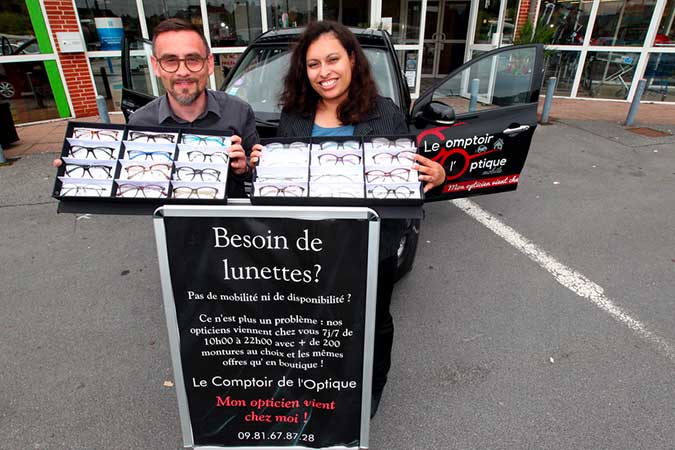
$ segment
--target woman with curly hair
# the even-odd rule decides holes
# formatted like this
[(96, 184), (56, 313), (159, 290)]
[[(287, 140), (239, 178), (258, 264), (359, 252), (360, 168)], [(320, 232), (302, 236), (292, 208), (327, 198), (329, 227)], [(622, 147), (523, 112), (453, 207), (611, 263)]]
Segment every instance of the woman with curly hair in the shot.
[[(409, 134), (405, 114), (389, 99), (379, 95), (368, 61), (354, 34), (341, 24), (327, 21), (318, 21), (309, 24), (301, 35), (292, 52), (289, 70), (285, 78), (283, 91), (280, 98), (282, 112), (278, 129), (278, 137), (335, 136), (376, 136)], [(395, 277), (398, 245), (406, 227), (405, 220), (385, 219), (381, 221), (373, 370), (371, 416), (377, 411), (391, 363), (391, 350), (393, 342), (393, 321), (389, 310)], [(445, 171), (441, 165), (417, 154), (415, 168), (419, 173), (419, 180), (423, 182), (425, 192), (442, 184), (445, 178)], [(258, 150), (251, 153), (251, 163), (257, 162), (259, 155)]]

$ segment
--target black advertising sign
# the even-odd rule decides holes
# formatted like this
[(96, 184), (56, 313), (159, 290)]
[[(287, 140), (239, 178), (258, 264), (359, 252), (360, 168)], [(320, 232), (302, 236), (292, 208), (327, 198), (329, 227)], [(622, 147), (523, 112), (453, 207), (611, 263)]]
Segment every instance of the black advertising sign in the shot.
[(160, 268), (184, 441), (186, 448), (367, 448), (375, 292), (379, 222), (376, 215), (366, 208), (277, 208), (249, 207), (171, 206), (157, 210), (155, 222)]
[(443, 165), (446, 172), (446, 179), (441, 189), (442, 194), (435, 198), (427, 195), (427, 201), (456, 198), (515, 190), (528, 153), (535, 126), (526, 125), (510, 135), (503, 132), (510, 126), (498, 117), (491, 121), (487, 115), (483, 115), (479, 121), (460, 121), (452, 125), (425, 130), (417, 136), (419, 153)]

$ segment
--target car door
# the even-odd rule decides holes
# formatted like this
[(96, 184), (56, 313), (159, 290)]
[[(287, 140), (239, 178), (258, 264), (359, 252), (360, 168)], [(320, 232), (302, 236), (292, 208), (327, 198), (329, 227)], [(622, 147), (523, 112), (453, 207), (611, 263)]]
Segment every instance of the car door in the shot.
[(488, 52), (466, 63), (420, 96), (414, 105), (411, 115), (411, 131), (417, 134), (418, 147), (421, 154), (443, 165), (447, 174), (443, 185), (427, 193), (426, 201), (435, 201), (507, 191), (516, 189), (537, 124), (537, 107), (543, 75), (543, 45), (534, 44), (506, 47)]
[(151, 53), (152, 43), (144, 38), (140, 43), (131, 41), (136, 39), (124, 36), (121, 55), (122, 77), (123, 84), (120, 109), (122, 110), (125, 119), (128, 123), (129, 115), (157, 97), (148, 92), (144, 92), (139, 89), (141, 83), (135, 83), (140, 85), (135, 86), (134, 79), (138, 77), (134, 72), (132, 67), (130, 51), (132, 46), (141, 47), (146, 52)]

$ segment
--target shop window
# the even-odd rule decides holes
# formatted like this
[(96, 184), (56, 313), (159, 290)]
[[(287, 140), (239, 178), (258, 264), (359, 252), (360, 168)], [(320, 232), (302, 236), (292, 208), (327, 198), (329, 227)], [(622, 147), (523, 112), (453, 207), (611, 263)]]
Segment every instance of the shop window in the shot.
[[(106, 99), (109, 111), (119, 111), (120, 109), (122, 82), (121, 69), (121, 59), (116, 57), (114, 58), (90, 58), (91, 67), (94, 78), (97, 95), (102, 95)], [(131, 56), (130, 61), (131, 73), (134, 91), (152, 94), (152, 88), (150, 79), (151, 73), (145, 56)]]
[(545, 1), (541, 3), (537, 26), (547, 26), (554, 30), (551, 43), (557, 45), (582, 45), (584, 42), (585, 35), (588, 24), (592, 2), (575, 0), (569, 1)]
[(599, 6), (590, 44), (605, 46), (643, 46), (656, 1), (642, 2), (630, 2), (626, 0), (601, 0)]
[(29, 14), (24, 0), (3, 0), (3, 5), (0, 9), (0, 56), (22, 56), (41, 53), (37, 42)]
[(180, 18), (201, 27), (203, 23), (202, 18), (200, 4), (199, 0), (164, 0), (160, 1), (152, 0), (143, 0), (143, 4), (147, 22), (148, 31), (151, 39), (153, 29), (162, 21), (169, 18)]
[(31, 62), (0, 63), (0, 101), (9, 101), (14, 123), (23, 123), (58, 118), (59, 115), (45, 67), (45, 63), (41, 61)]
[(585, 62), (581, 82), (578, 91), (578, 96), (611, 99), (626, 99), (629, 91), (639, 57), (639, 53), (609, 52), (588, 52)]
[(570, 96), (572, 89), (576, 72), (579, 62), (580, 53), (577, 51), (547, 50), (545, 53), (545, 73), (543, 90), (545, 91), (549, 78), (556, 77), (556, 86), (554, 95), (559, 96)]
[[(420, 37), (421, 13), (421, 0), (389, 0), (382, 3), (382, 15), (383, 22), (391, 20), (391, 27), (392, 41), (396, 44), (418, 44)], [(434, 22), (433, 26), (435, 30), (436, 25)], [(428, 30), (429, 25), (425, 26)]]
[(675, 0), (668, 0), (654, 41), (654, 46), (675, 46)]
[(221, 47), (246, 46), (249, 44), (262, 33), (262, 25), (260, 3), (252, 0), (238, 1), (229, 0), (225, 1), (207, 0), (207, 10), (211, 43), (211, 47)]
[(230, 53), (228, 54), (218, 54), (214, 55), (214, 73), (216, 81), (216, 89), (220, 89), (223, 85), (225, 78), (234, 67), (237, 61), (241, 54), (234, 54)]
[(89, 51), (100, 51), (121, 50), (121, 43), (124, 35), (139, 39), (141, 35), (136, 0), (120, 0), (105, 2), (85, 0), (75, 0), (76, 6), (85, 41)]
[(500, 5), (500, 1), (496, 0), (487, 0), (479, 2), (477, 17), (474, 44), (489, 44), (498, 45), (498, 21)]
[(647, 81), (646, 89), (641, 99), (649, 101), (658, 101), (675, 102), (675, 53), (652, 53), (650, 55), (644, 77)]
[(309, 22), (317, 19), (317, 0), (271, 0), (267, 2), (268, 29), (279, 29), (306, 26)]
[(323, 16), (325, 20), (334, 20), (347, 26), (363, 28), (368, 28), (370, 24), (369, 14), (370, 10), (369, 3), (362, 0), (323, 0)]

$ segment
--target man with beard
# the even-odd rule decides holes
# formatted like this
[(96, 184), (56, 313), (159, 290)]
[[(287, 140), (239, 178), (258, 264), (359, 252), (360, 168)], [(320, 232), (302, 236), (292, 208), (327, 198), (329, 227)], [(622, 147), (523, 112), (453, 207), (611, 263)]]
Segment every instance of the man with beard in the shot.
[(173, 18), (161, 22), (153, 31), (153, 54), (151, 58), (154, 74), (160, 78), (167, 93), (134, 112), (129, 119), (129, 125), (143, 126), (191, 127), (233, 132), (232, 145), (229, 151), (231, 173), (228, 191), (228, 197), (244, 197), (244, 180), (249, 176), (245, 148), (250, 152), (257, 145), (258, 137), (255, 126), (255, 117), (250, 105), (239, 99), (223, 92), (206, 89), (209, 77), (214, 72), (214, 58), (200, 28), (184, 20)]

